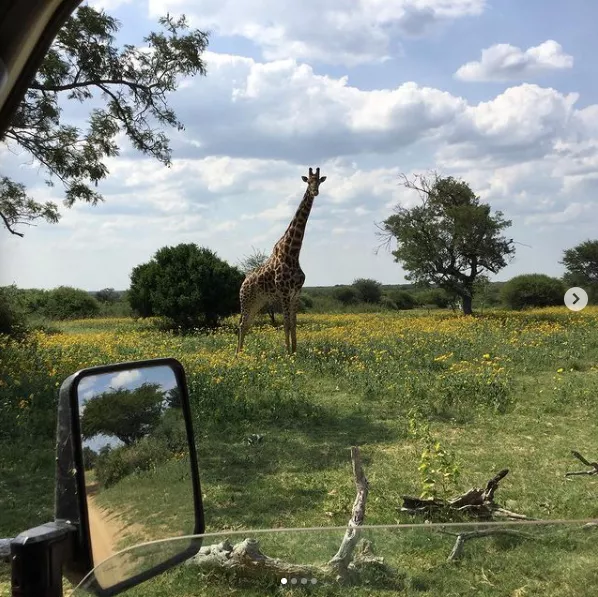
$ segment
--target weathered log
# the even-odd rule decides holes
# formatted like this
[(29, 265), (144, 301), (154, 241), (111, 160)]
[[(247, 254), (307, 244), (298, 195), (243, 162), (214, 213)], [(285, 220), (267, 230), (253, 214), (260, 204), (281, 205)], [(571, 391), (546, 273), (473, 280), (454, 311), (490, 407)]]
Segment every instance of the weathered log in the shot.
[(197, 554), (186, 562), (187, 565), (194, 565), (199, 567), (204, 571), (230, 571), (241, 577), (280, 581), (281, 578), (316, 578), (320, 581), (324, 575), (332, 578), (332, 571), (327, 571), (322, 567), (294, 564), (270, 557), (262, 553), (259, 543), (256, 539), (247, 538), (241, 542), (233, 545), (227, 540), (219, 544), (202, 547)]

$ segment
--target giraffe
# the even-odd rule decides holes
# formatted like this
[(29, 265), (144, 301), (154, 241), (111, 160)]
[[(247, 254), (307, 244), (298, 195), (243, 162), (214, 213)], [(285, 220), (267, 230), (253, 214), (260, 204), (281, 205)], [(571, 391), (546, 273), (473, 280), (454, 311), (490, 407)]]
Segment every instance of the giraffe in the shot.
[(240, 319), (237, 354), (242, 350), (246, 334), (256, 314), (268, 301), (277, 300), (281, 305), (283, 313), (286, 349), (289, 354), (296, 352), (296, 319), (299, 295), (305, 280), (305, 275), (299, 264), (299, 256), (307, 222), (313, 203), (314, 197), (319, 194), (319, 186), (326, 180), (326, 176), (320, 177), (320, 168), (316, 167), (315, 174), (310, 166), (308, 176), (301, 176), (302, 180), (307, 183), (307, 188), (298, 209), (285, 232), (275, 245), (269, 259), (261, 266), (247, 275), (240, 289), (241, 318)]

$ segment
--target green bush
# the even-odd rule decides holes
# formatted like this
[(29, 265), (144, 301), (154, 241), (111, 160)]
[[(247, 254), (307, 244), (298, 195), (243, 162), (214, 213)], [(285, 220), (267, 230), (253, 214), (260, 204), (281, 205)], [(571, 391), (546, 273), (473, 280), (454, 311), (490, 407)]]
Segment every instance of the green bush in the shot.
[(389, 292), (387, 296), (395, 305), (397, 309), (402, 310), (407, 310), (412, 309), (417, 305), (417, 301), (414, 296), (410, 293), (406, 291), (402, 290), (394, 290)]
[(15, 285), (0, 288), (0, 333), (14, 337), (20, 337), (27, 331), (26, 320), (26, 316), (23, 308), (19, 301), (18, 292)]
[(159, 277), (159, 266), (155, 260), (137, 266), (132, 270), (131, 277), (131, 286), (127, 293), (127, 298), (134, 314), (142, 318), (151, 317), (155, 315), (153, 307), (152, 294), (155, 290), (157, 286)]
[(113, 303), (101, 303), (99, 314), (99, 317), (106, 318), (110, 318), (131, 317), (135, 315), (128, 301), (121, 299)]
[(343, 305), (337, 300), (330, 296), (322, 294), (318, 294), (313, 297), (313, 305), (310, 309), (311, 312), (316, 313), (337, 313), (343, 311)]
[(25, 311), (28, 316), (34, 316), (43, 317), (49, 294), (49, 290), (39, 289), (18, 289), (18, 293), (20, 298), (20, 303), (22, 304)]
[(180, 408), (168, 409), (164, 414), (160, 423), (152, 433), (152, 437), (156, 439), (160, 443), (165, 445), (169, 452), (176, 453), (188, 450), (188, 442), (184, 416)]
[(111, 304), (116, 303), (120, 297), (119, 293), (112, 288), (105, 288), (95, 293), (95, 297), (100, 303), (104, 303)]
[(147, 437), (130, 446), (121, 446), (101, 452), (97, 459), (95, 471), (97, 479), (101, 486), (106, 488), (116, 484), (125, 477), (136, 472), (151, 470), (168, 459), (171, 453), (163, 442), (155, 438)]
[(332, 294), (334, 298), (344, 305), (350, 305), (355, 304), (359, 302), (359, 298), (357, 290), (353, 287), (344, 286), (334, 287)]
[(384, 295), (381, 299), (379, 304), (382, 308), (392, 310), (397, 310), (397, 306), (395, 302), (388, 296)]
[(100, 305), (97, 300), (86, 291), (66, 286), (61, 286), (48, 292), (47, 299), (43, 308), (43, 314), (50, 319), (59, 320), (86, 318), (97, 316), (100, 310)]
[(434, 288), (421, 292), (418, 297), (420, 304), (425, 305), (433, 305), (439, 308), (447, 308), (451, 303), (451, 298), (445, 290), (440, 288)]
[(244, 277), (239, 269), (230, 265), (207, 248), (201, 248), (191, 243), (183, 244), (172, 247), (164, 247), (156, 252), (151, 261), (136, 267), (131, 274), (131, 285), (129, 297), (132, 308), (142, 316), (155, 315), (165, 317), (176, 329), (187, 330), (203, 326), (215, 326), (220, 319), (239, 311), (239, 290)]
[(89, 470), (93, 469), (96, 465), (98, 454), (89, 447), (85, 446), (82, 451), (84, 468), (85, 470)]
[(563, 282), (558, 279), (542, 274), (527, 274), (514, 277), (503, 286), (501, 295), (503, 302), (508, 308), (518, 310), (526, 308), (555, 306), (563, 304), (563, 300), (565, 289)]
[(359, 278), (354, 281), (352, 285), (355, 290), (360, 301), (367, 303), (379, 303), (382, 297), (382, 285), (378, 282), (372, 279)]
[(302, 293), (300, 296), (300, 304), (299, 308), (301, 312), (305, 312), (313, 308), (314, 304), (314, 301), (310, 294)]

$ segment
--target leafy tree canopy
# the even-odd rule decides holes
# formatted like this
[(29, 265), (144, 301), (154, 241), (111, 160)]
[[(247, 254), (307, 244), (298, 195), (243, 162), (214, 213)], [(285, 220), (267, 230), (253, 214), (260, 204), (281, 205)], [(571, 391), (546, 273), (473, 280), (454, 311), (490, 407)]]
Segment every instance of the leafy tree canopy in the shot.
[[(95, 187), (109, 174), (105, 158), (119, 155), (117, 135), (122, 132), (136, 149), (168, 166), (171, 162), (171, 151), (168, 139), (161, 128), (169, 126), (180, 130), (184, 127), (168, 104), (168, 94), (175, 90), (180, 78), (207, 74), (202, 56), (208, 44), (208, 34), (197, 30), (189, 30), (185, 16), (175, 19), (168, 15), (159, 20), (162, 31), (152, 32), (144, 38), (142, 47), (127, 44), (119, 48), (114, 37), (121, 24), (106, 13), (85, 5), (75, 12), (60, 31), (1, 142), (14, 152), (24, 152), (47, 173), (50, 187), (56, 179), (62, 183), (65, 193), (64, 204), (70, 208), (78, 199), (95, 205), (104, 199)], [(39, 219), (54, 223), (60, 219), (58, 207), (52, 202), (41, 203), (29, 196), (23, 184), (2, 175), (0, 179), (0, 217), (6, 229), (13, 234), (24, 236), (15, 228)], [(86, 129), (64, 122), (62, 111), (66, 100), (92, 103)]]
[(94, 397), (87, 401), (81, 420), (82, 438), (89, 439), (100, 434), (117, 437), (126, 445), (131, 445), (152, 431), (159, 424), (163, 408), (164, 395), (159, 384), (151, 383), (145, 383), (139, 387), (133, 390), (123, 388), (110, 390)]
[(382, 284), (375, 280), (366, 278), (361, 278), (354, 280), (352, 286), (356, 291), (359, 299), (364, 302), (369, 303), (379, 303), (382, 297)]
[(333, 289), (332, 294), (333, 297), (344, 305), (349, 305), (357, 303), (359, 300), (359, 296), (357, 291), (354, 287), (350, 286), (338, 286)]
[(86, 291), (81, 289), (65, 286), (64, 285), (47, 292), (44, 306), (41, 310), (42, 314), (51, 319), (57, 320), (61, 320), (92, 317), (99, 313), (100, 306), (97, 300)]
[(398, 247), (391, 253), (407, 272), (406, 278), (416, 283), (427, 285), (435, 285), (460, 298), (464, 314), (472, 314), (472, 299), (475, 289), (474, 283), (480, 274), (487, 272), (495, 274), (507, 265), (507, 259), (515, 253), (513, 241), (501, 235), (502, 231), (510, 226), (511, 222), (504, 219), (500, 210), (491, 215), (490, 206), (481, 202), (466, 182), (450, 177), (441, 177), (435, 173), (430, 176), (416, 175), (412, 181), (402, 174), (402, 185), (418, 192), (422, 203), (411, 208), (397, 206), (395, 213), (384, 221), (381, 227), (388, 244), (394, 238)]
[(544, 274), (523, 274), (515, 277), (508, 281), (501, 289), (501, 294), (503, 302), (510, 308), (515, 310), (536, 307), (545, 307), (562, 305), (565, 289), (562, 281)]
[(95, 299), (102, 303), (107, 303), (111, 304), (117, 302), (119, 299), (119, 293), (112, 288), (105, 288), (95, 293)]

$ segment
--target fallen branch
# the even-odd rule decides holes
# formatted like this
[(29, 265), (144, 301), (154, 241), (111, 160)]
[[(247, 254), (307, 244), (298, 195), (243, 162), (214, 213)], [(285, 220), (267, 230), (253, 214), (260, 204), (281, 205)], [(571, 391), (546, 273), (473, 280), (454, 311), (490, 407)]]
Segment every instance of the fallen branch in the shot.
[(585, 458), (577, 451), (572, 451), (572, 455), (577, 459), (587, 466), (592, 467), (592, 469), (588, 471), (577, 471), (569, 472), (565, 473), (565, 477), (573, 476), (578, 475), (598, 475), (598, 462), (590, 462)]
[(378, 578), (397, 575), (384, 564), (384, 559), (373, 555), (370, 542), (364, 541), (356, 551), (360, 535), (359, 527), (363, 524), (369, 487), (363, 468), (358, 447), (351, 447), (351, 456), (353, 472), (357, 493), (353, 506), (351, 519), (338, 551), (329, 562), (321, 566), (296, 564), (270, 557), (262, 553), (257, 539), (249, 538), (233, 546), (228, 540), (218, 544), (202, 547), (197, 554), (187, 561), (186, 564), (196, 566), (205, 571), (231, 571), (241, 577), (280, 582), (282, 578), (316, 580), (316, 582), (358, 583), (361, 576), (374, 571)]
[(409, 496), (403, 496), (403, 505), (399, 510), (411, 514), (430, 513), (434, 511), (453, 511), (471, 515), (483, 520), (490, 520), (497, 516), (502, 518), (520, 520), (534, 520), (526, 516), (508, 510), (494, 502), (494, 496), (501, 480), (505, 478), (510, 470), (504, 469), (488, 481), (484, 489), (473, 488), (461, 495), (448, 500), (425, 499)]
[(233, 546), (228, 540), (218, 544), (202, 547), (194, 557), (187, 561), (187, 565), (195, 565), (204, 571), (232, 571), (245, 578), (256, 578), (280, 581), (281, 578), (316, 578), (320, 580), (325, 571), (316, 566), (298, 565), (267, 556), (261, 552), (259, 543), (256, 539), (248, 538)]
[(454, 562), (460, 559), (463, 554), (466, 541), (477, 538), (484, 537), (501, 535), (504, 536), (514, 536), (514, 537), (530, 539), (530, 535), (513, 530), (507, 529), (484, 529), (474, 531), (459, 533), (451, 533), (444, 531), (446, 533), (456, 537), (456, 541), (450, 554), (447, 559), (448, 562)]
[(332, 559), (328, 562), (328, 566), (335, 571), (338, 580), (346, 579), (348, 572), (348, 567), (352, 559), (352, 555), (359, 538), (359, 534), (358, 527), (362, 525), (365, 515), (365, 507), (369, 489), (369, 485), (363, 469), (358, 447), (351, 447), (351, 455), (353, 471), (357, 493), (353, 506), (351, 519), (338, 551)]

